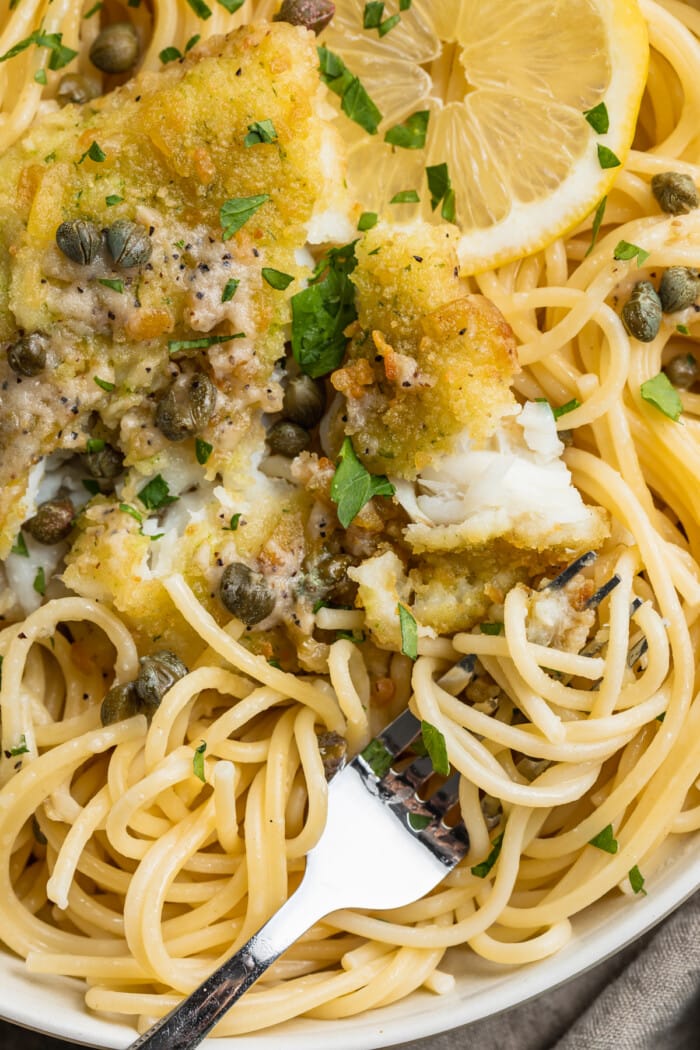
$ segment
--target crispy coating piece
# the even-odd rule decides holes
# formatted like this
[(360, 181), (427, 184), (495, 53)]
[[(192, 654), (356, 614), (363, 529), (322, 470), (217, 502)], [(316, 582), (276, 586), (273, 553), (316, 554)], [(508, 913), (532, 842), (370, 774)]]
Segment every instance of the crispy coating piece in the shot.
[(466, 432), (477, 447), (494, 432), (502, 415), (516, 404), (509, 386), (517, 368), (514, 336), (496, 306), (482, 296), (467, 295), (459, 274), (456, 254), (448, 230), (424, 226), (399, 233), (378, 225), (357, 247), (358, 266), (351, 277), (357, 288), (358, 321), (352, 333), (348, 364), (333, 375), (332, 384), (347, 398), (347, 433), (353, 436), (354, 447), (370, 471), (411, 479), (440, 452), (448, 451), (455, 435)]

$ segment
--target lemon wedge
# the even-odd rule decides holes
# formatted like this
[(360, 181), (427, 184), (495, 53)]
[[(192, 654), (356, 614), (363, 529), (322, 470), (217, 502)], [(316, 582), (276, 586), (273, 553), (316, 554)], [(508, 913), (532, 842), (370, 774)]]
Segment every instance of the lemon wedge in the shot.
[(546, 246), (589, 214), (608, 190), (631, 145), (648, 67), (648, 32), (636, 0), (390, 0), (381, 5), (358, 0), (337, 0), (335, 17), (319, 40), (360, 82), (381, 115), (376, 135), (343, 116), (343, 132), (349, 144), (349, 184), (366, 209), (400, 224), (416, 218), (454, 221), (461, 230), (460, 259), (464, 273), (473, 273), (522, 257)]

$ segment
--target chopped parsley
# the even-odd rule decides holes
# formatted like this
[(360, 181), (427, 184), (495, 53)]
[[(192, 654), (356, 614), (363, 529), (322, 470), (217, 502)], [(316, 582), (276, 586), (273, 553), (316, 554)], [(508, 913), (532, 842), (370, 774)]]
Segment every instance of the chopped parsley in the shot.
[(583, 112), (585, 119), (597, 134), (606, 134), (609, 130), (610, 124), (608, 110), (604, 101), (594, 107)]
[(436, 773), (448, 776), (450, 771), (450, 765), (444, 736), (440, 730), (424, 719), (421, 723), (421, 731), (422, 739)]
[(500, 854), (504, 835), (501, 832), (492, 843), (492, 848), (486, 860), (472, 867), (470, 872), (477, 877), (482, 878), (486, 878), (494, 866)]
[(418, 652), (417, 648), (418, 642), (417, 622), (409, 610), (405, 608), (403, 604), (399, 603), (397, 608), (399, 616), (401, 635), (401, 652), (415, 662), (417, 658)]
[(121, 196), (116, 194), (112, 194), (105, 197), (105, 202), (108, 207), (111, 207), (123, 202), (124, 198)]
[(612, 824), (609, 824), (600, 832), (596, 836), (590, 840), (589, 844), (605, 852), (612, 854), (617, 853), (619, 846), (617, 841), (614, 836), (613, 831)]
[(607, 203), (607, 196), (603, 196), (596, 209), (592, 225), (592, 238), (589, 247), (585, 253), (586, 257), (593, 251), (597, 241), (602, 223)]
[(690, 334), (689, 329), (686, 325), (682, 324), (676, 325), (676, 330), (681, 334), (686, 336)]
[(118, 293), (122, 294), (124, 291), (124, 285), (122, 280), (118, 279), (98, 278), (98, 283)]
[(195, 452), (197, 461), (201, 465), (205, 465), (210, 457), (214, 447), (209, 443), (200, 438), (196, 438), (195, 443)]
[(88, 150), (83, 153), (77, 164), (82, 164), (86, 157), (97, 163), (102, 163), (106, 158), (106, 154), (94, 139)]
[(391, 204), (412, 203), (416, 203), (420, 202), (420, 197), (418, 193), (414, 188), (409, 190), (401, 191), (395, 194), (391, 199), (389, 203)]
[(346, 437), (340, 451), (338, 464), (331, 485), (330, 496), (337, 506), (338, 519), (343, 527), (347, 528), (362, 508), (375, 496), (393, 496), (395, 489), (385, 476), (372, 475), (365, 468), (355, 454), (351, 438)]
[(173, 61), (182, 59), (183, 55), (176, 46), (169, 46), (159, 51), (159, 58), (162, 64), (167, 64)]
[(679, 394), (664, 372), (660, 372), (658, 375), (646, 381), (641, 385), (640, 392), (643, 399), (674, 421), (678, 421), (682, 412), (682, 404)]
[(404, 123), (396, 125), (388, 130), (384, 137), (384, 141), (393, 146), (408, 149), (422, 149), (425, 145), (427, 131), (430, 115), (430, 111), (425, 110), (416, 112), (409, 116)]
[(307, 288), (291, 296), (292, 318), (291, 338), (293, 355), (302, 372), (314, 378), (322, 377), (338, 367), (344, 355), (346, 345), (345, 328), (358, 318), (355, 306), (355, 288), (349, 277), (356, 265), (354, 244), (328, 251), (317, 267)]
[(242, 227), (264, 203), (270, 199), (269, 194), (260, 194), (247, 197), (230, 199), (224, 202), (220, 209), (220, 221), (223, 232), (223, 240), (226, 241), (239, 231)]
[(366, 91), (359, 78), (351, 73), (340, 58), (323, 46), (317, 48), (320, 61), (320, 70), (321, 78), (330, 89), (341, 98), (341, 109), (348, 117), (370, 134), (376, 134), (382, 118), (381, 113)]
[(260, 144), (271, 144), (277, 141), (278, 136), (272, 120), (267, 119), (254, 122), (248, 125), (248, 133), (244, 139), (244, 145), (247, 149)]
[(205, 741), (203, 741), (195, 750), (193, 757), (193, 773), (204, 783), (206, 783), (204, 768), (204, 754), (207, 746)]
[(97, 376), (93, 376), (94, 382), (102, 389), (107, 392), (112, 392), (115, 388), (115, 383), (104, 380)]
[(239, 279), (231, 278), (227, 282), (222, 293), (221, 302), (224, 303), (229, 301), (233, 298), (240, 283)]
[(556, 421), (562, 416), (580, 407), (581, 403), (575, 397), (563, 405), (558, 407), (554, 406), (550, 406), (555, 419)]
[(645, 880), (638, 867), (635, 865), (628, 873), (629, 882), (634, 893), (637, 894), (641, 893), (646, 896), (647, 894), (644, 888)]
[(486, 622), (480, 624), (480, 630), (482, 634), (490, 636), (499, 636), (504, 634), (504, 624), (500, 622)]
[(6, 52), (0, 56), (0, 62), (4, 62), (13, 58), (33, 45), (46, 48), (51, 52), (48, 64), (50, 70), (55, 71), (64, 67), (77, 55), (77, 51), (62, 45), (62, 33), (46, 33), (39, 29), (14, 45)]
[(169, 353), (172, 355), (176, 353), (209, 348), (214, 345), (245, 337), (244, 333), (233, 333), (233, 334), (214, 336), (207, 336), (190, 340), (170, 340), (168, 344)]
[(245, 0), (218, 0), (216, 1), (231, 14), (233, 14), (241, 8), (245, 2)]
[(431, 822), (431, 817), (426, 815), (413, 813), (409, 813), (408, 818), (408, 822), (412, 830), (419, 831), (425, 829)]
[(33, 589), (40, 595), (45, 595), (46, 585), (46, 581), (45, 572), (43, 566), (40, 566), (37, 570), (33, 583)]
[(175, 502), (179, 498), (169, 495), (169, 485), (159, 473), (138, 492), (138, 498), (148, 509), (155, 510)]
[(283, 291), (296, 279), (293, 276), (269, 267), (263, 267), (261, 272), (263, 278), (273, 289)]
[(385, 6), (384, 2), (369, 2), (364, 5), (363, 20), (363, 28), (368, 29), (378, 28), (382, 20)]
[(401, 15), (397, 13), (392, 16), (384, 20), (378, 27), (378, 34), (380, 38), (386, 35), (401, 22)]
[(197, 16), (203, 20), (206, 20), (210, 18), (212, 14), (211, 10), (203, 0), (187, 0), (188, 5)]
[(20, 531), (14, 544), (11, 549), (11, 553), (23, 557), (29, 557), (29, 552), (22, 531)]
[(103, 7), (102, 0), (98, 0), (85, 14), (83, 17), (85, 19), (89, 19)]
[(20, 755), (28, 753), (29, 749), (26, 742), (26, 738), (25, 734), (21, 734), (18, 745), (9, 749), (10, 757), (16, 757)]
[(357, 228), (359, 232), (364, 232), (374, 227), (378, 221), (378, 214), (373, 212), (363, 212), (358, 221)]
[(88, 453), (93, 453), (103, 451), (105, 447), (105, 440), (98, 438), (88, 438), (86, 447)]
[(141, 525), (143, 522), (142, 516), (136, 509), (125, 503), (120, 503), (118, 508), (120, 511), (129, 515), (133, 518)]
[(409, 10), (411, 8), (412, 0), (399, 0), (399, 10), (402, 12)]
[(621, 162), (615, 153), (607, 147), (599, 143), (597, 146), (597, 151), (599, 163), (602, 169), (609, 169), (617, 167), (621, 165)]
[(82, 484), (86, 491), (92, 495), (97, 495), (100, 491), (100, 486), (98, 481), (94, 479), (82, 479)]
[(47, 79), (46, 72), (42, 67), (35, 72), (33, 79), (38, 83), (42, 85), (47, 85)]
[(431, 207), (434, 212), (442, 202), (441, 215), (446, 221), (454, 222), (456, 217), (455, 200), (455, 195), (452, 187), (447, 162), (436, 165), (426, 167), (426, 174), (431, 197)]
[(231, 517), (229, 526), (224, 527), (224, 531), (237, 531), (242, 514), (241, 512), (237, 512)]
[(337, 630), (336, 633), (336, 640), (347, 640), (355, 644), (362, 644), (365, 640), (365, 635), (363, 631)]
[(380, 739), (372, 739), (361, 753), (361, 756), (376, 776), (381, 778), (388, 772), (391, 767), (394, 757)]
[[(187, 53), (199, 42), (201, 38), (201, 34), (195, 34), (189, 38), (185, 45), (185, 53)], [(218, 1), (221, 2), (221, 0)]]
[(628, 261), (637, 258), (637, 267), (641, 267), (648, 258), (650, 253), (642, 248), (624, 240), (619, 241), (614, 250), (614, 259), (620, 261)]

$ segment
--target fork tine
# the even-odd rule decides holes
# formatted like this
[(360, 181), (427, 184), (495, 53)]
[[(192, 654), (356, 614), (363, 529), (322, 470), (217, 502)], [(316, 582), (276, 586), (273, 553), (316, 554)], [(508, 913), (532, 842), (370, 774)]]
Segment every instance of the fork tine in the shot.
[(578, 558), (565, 569), (560, 574), (547, 584), (540, 590), (558, 590), (562, 588), (575, 576), (583, 569), (591, 565), (597, 559), (597, 554), (593, 551), (588, 551)]
[(458, 802), (459, 796), (459, 790), (460, 774), (455, 771), (445, 782), (435, 794), (429, 800), (428, 804), (430, 809), (443, 816)]
[(415, 792), (423, 786), (430, 778), (433, 775), (434, 771), (431, 759), (427, 756), (421, 756), (413, 762), (397, 776), (397, 780), (406, 785)]
[(605, 583), (590, 597), (586, 603), (586, 608), (597, 608), (602, 602), (618, 585), (621, 581), (621, 577), (617, 574), (615, 574)]

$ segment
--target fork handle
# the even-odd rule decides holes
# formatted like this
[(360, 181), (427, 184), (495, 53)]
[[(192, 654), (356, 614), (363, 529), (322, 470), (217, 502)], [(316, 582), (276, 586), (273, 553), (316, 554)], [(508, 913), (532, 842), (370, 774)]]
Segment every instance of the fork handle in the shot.
[(190, 1050), (199, 1045), (216, 1023), (244, 993), (277, 959), (290, 946), (318, 920), (334, 909), (334, 904), (315, 900), (302, 884), (296, 892), (244, 946), (216, 970), (190, 995), (127, 1048), (127, 1050)]

